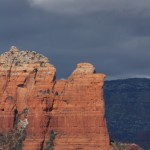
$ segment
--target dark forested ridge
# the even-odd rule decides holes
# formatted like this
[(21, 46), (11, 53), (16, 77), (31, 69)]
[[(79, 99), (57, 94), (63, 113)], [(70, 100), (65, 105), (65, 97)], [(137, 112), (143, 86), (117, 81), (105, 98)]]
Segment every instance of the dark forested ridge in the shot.
[(150, 150), (150, 79), (140, 78), (132, 78), (130, 79), (106, 81), (105, 80), (104, 93), (106, 108), (106, 115), (108, 127), (111, 138), (117, 140), (125, 142), (133, 142), (138, 144), (144, 148), (146, 150)]

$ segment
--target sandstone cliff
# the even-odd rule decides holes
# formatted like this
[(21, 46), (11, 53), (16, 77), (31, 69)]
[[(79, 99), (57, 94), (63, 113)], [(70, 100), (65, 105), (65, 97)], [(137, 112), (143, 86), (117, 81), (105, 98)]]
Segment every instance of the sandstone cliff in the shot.
[[(90, 63), (84, 63), (78, 64), (75, 70), (67, 80), (62, 80), (56, 81), (55, 78), (56, 70), (54, 66), (49, 63), (46, 57), (33, 51), (20, 51), (15, 47), (11, 47), (10, 51), (5, 53), (0, 56), (0, 106), (0, 133), (7, 134), (9, 130), (13, 128), (17, 117), (26, 107), (29, 111), (28, 116), (28, 125), (27, 134), (23, 144), (23, 150), (44, 150), (48, 149), (48, 146), (52, 146), (54, 150), (76, 150), (80, 149), (85, 150), (111, 150), (109, 135), (107, 129), (105, 117), (105, 109), (103, 95), (103, 87), (105, 75), (103, 74), (96, 73), (95, 68)], [(51, 138), (51, 133), (56, 134), (55, 138)], [(49, 141), (51, 145), (47, 145)]]

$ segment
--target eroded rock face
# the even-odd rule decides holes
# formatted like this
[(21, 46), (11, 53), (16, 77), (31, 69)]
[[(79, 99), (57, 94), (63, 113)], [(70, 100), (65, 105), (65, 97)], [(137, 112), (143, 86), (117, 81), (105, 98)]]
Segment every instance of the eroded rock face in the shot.
[(104, 109), (103, 90), (103, 86), (105, 75), (103, 74), (95, 74), (95, 68), (91, 64), (85, 63), (81, 63), (83, 64), (78, 64), (76, 69), (69, 78), (65, 81), (60, 81), (56, 83), (55, 90), (58, 94), (58, 96), (55, 100), (53, 109), (51, 113), (51, 125), (50, 123), (51, 128), (58, 133), (56, 138), (55, 143), (54, 149), (59, 150), (67, 150), (65, 149), (74, 150), (78, 149), (91, 150), (106, 150), (110, 149), (109, 141), (109, 137), (106, 125), (106, 121), (104, 117)]
[[(13, 47), (12, 46), (11, 50), (0, 56), (0, 63), (0, 83), (1, 81), (0, 88), (0, 121), (2, 122), (0, 125), (0, 133), (6, 134), (14, 126), (15, 116), (16, 115), (22, 112), (25, 108), (29, 108), (29, 112), (28, 121), (29, 123), (27, 135), (27, 140), (36, 139), (39, 141), (35, 142), (35, 146), (30, 148), (33, 150), (40, 148), (44, 139), (46, 130), (49, 123), (50, 116), (46, 114), (51, 110), (53, 99), (54, 94), (50, 94), (52, 90), (55, 83), (55, 74), (56, 70), (53, 65), (49, 64), (47, 60), (44, 56), (42, 62), (37, 60), (35, 61), (34, 57), (37, 58), (40, 54), (30, 51), (20, 51)], [(28, 144), (25, 144), (25, 149), (29, 150)], [(26, 56), (27, 58), (29, 54), (29, 58), (26, 62)], [(23, 60), (16, 64), (16, 62), (19, 60)], [(29, 144), (30, 146), (30, 141)]]
[(28, 119), (28, 126), (27, 135), (23, 145), (23, 150), (39, 150), (43, 149), (49, 139), (49, 135), (52, 130), (57, 133), (54, 143), (54, 150), (74, 150), (78, 149), (89, 150), (107, 150), (112, 149), (109, 142), (109, 137), (107, 129), (106, 122), (104, 115), (105, 111), (103, 96), (103, 86), (105, 75), (103, 74), (96, 74), (93, 65), (86, 63), (77, 64), (77, 67), (70, 77), (66, 80), (60, 80), (56, 82), (55, 77), (56, 70), (53, 65), (49, 64), (47, 58), (33, 51), (19, 51), (16, 47), (12, 47), (10, 51), (0, 56), (0, 98), (0, 123), (0, 133), (6, 134), (14, 125), (15, 117), (26, 108), (29, 108)]

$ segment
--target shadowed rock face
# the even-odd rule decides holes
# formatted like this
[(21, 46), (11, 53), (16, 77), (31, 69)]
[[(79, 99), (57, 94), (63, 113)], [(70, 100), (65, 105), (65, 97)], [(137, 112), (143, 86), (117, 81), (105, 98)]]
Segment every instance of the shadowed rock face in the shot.
[(79, 149), (86, 150), (108, 150), (112, 149), (109, 142), (109, 137), (107, 129), (105, 117), (104, 118), (105, 110), (103, 95), (103, 87), (105, 75), (95, 73), (95, 68), (90, 63), (82, 63), (77, 65), (77, 67), (70, 77), (66, 80), (60, 80), (56, 82), (55, 79), (56, 70), (53, 65), (49, 64), (47, 58), (33, 51), (19, 51), (16, 47), (12, 47), (11, 50), (5, 53), (0, 56), (0, 84), (0, 123), (0, 132), (4, 134), (8, 133), (9, 130), (13, 128), (16, 116), (22, 112), (25, 108), (29, 108), (28, 119), (28, 126), (27, 135), (23, 145), (23, 150), (40, 150), (45, 148), (49, 138), (49, 134), (54, 130), (57, 134), (53, 145), (54, 150), (75, 150)]

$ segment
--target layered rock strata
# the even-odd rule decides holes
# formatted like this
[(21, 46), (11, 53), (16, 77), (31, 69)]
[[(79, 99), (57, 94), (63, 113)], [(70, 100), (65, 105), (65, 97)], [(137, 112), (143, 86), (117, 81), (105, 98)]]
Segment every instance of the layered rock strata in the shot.
[(112, 149), (109, 142), (109, 135), (107, 129), (105, 117), (105, 110), (103, 95), (103, 86), (105, 75), (103, 74), (97, 74), (93, 65), (86, 63), (78, 64), (75, 70), (67, 80), (62, 80), (56, 81), (55, 78), (56, 70), (54, 66), (48, 63), (48, 59), (42, 55), (32, 51), (19, 51), (16, 47), (12, 47), (9, 51), (0, 56), (0, 98), (0, 133), (7, 134), (10, 129), (13, 128), (15, 119), (17, 115), (27, 108), (29, 109), (28, 118), (28, 126), (27, 135), (23, 145), (23, 150), (42, 150), (47, 144), (51, 131), (57, 133), (53, 146), (54, 150), (75, 150), (79, 149), (88, 150), (108, 150)]
[(95, 74), (95, 68), (91, 64), (83, 63), (78, 65), (76, 69), (69, 78), (65, 81), (60, 81), (56, 83), (55, 89), (58, 93), (58, 97), (55, 101), (53, 109), (51, 113), (52, 118), (51, 121), (51, 125), (54, 131), (58, 132), (54, 147), (57, 150), (64, 150), (68, 149), (73, 150), (77, 149), (92, 150), (90, 149), (97, 150), (101, 150), (99, 149), (108, 150), (109, 148), (109, 138), (106, 126), (106, 122), (104, 116), (104, 107), (103, 92), (102, 87), (103, 89), (103, 83), (105, 75), (101, 74)]

